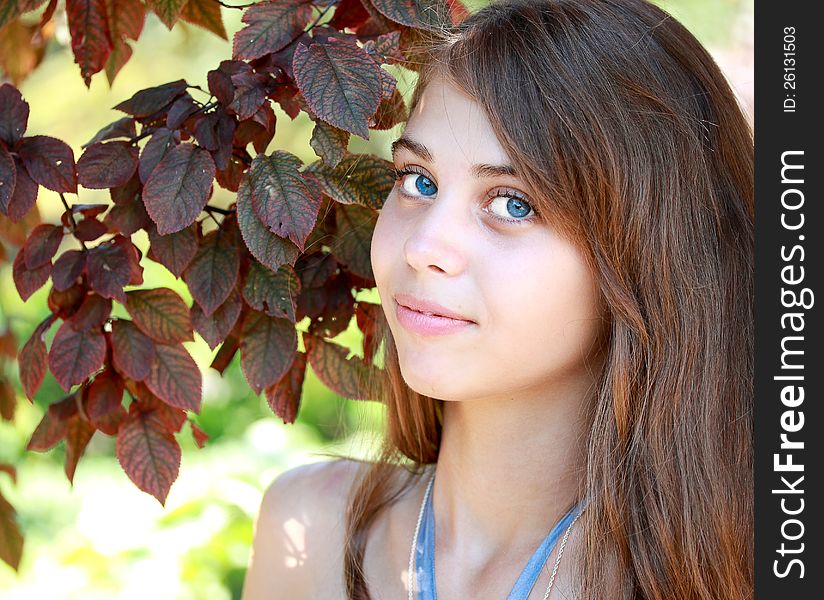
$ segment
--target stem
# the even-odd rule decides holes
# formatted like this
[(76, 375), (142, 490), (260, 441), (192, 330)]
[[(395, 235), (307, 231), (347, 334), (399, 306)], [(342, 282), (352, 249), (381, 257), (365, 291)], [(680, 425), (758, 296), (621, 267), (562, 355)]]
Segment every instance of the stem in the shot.
[(257, 3), (252, 3), (241, 5), (232, 5), (224, 3), (222, 0), (214, 0), (221, 6), (231, 9), (238, 9), (242, 10), (252, 6)]
[(232, 215), (235, 211), (230, 209), (226, 209), (207, 204), (204, 208), (205, 211), (210, 213), (213, 212), (223, 215)]
[[(63, 193), (59, 193), (62, 202), (69, 216), (69, 220), (71, 224), (71, 230), (74, 235), (77, 225), (73, 213), (70, 206), (66, 200)], [(89, 249), (82, 240), (78, 240), (85, 251)]]

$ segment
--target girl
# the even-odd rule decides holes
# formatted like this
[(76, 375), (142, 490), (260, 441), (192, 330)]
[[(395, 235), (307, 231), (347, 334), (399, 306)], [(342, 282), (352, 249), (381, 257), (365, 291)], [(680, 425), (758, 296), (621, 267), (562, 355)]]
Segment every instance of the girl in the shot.
[(752, 413), (753, 325), (753, 154), (751, 130), (725, 78), (707, 52), (681, 24), (646, 0), (500, 0), (426, 40), (405, 132), (392, 146), (397, 182), (380, 212), (371, 245), (374, 274), (383, 309), (384, 379), (375, 383), (375, 397), (386, 403), (388, 424), (385, 446), (376, 462), (336, 461), (291, 471), (272, 484), (262, 504), (244, 597), (449, 600), (480, 599), (743, 599), (753, 595)]

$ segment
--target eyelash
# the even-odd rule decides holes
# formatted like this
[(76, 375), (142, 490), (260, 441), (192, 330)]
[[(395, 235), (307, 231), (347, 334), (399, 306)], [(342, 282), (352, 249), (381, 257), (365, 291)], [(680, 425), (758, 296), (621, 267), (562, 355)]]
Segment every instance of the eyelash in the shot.
[[(492, 197), (492, 199), (499, 197), (513, 198), (525, 203), (532, 209), (534, 214), (528, 218), (516, 219), (508, 219), (489, 213), (495, 220), (508, 224), (514, 224), (519, 225), (536, 221), (541, 217), (525, 197), (508, 190), (501, 190)], [(400, 181), (405, 175), (412, 174), (418, 174), (428, 178), (430, 177), (418, 167), (404, 167), (399, 169), (394, 167), (391, 169), (394, 173), (396, 182)], [(401, 195), (410, 196), (401, 190)]]

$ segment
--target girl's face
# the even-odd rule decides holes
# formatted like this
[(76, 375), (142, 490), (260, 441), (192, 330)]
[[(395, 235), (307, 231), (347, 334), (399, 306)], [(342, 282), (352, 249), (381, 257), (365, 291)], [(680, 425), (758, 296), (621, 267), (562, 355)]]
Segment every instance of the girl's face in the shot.
[[(441, 78), (434, 78), (427, 87), (407, 124), (402, 141), (394, 146), (395, 169), (416, 171), (401, 175), (381, 209), (372, 240), (371, 258), (378, 291), (398, 352), (403, 378), (414, 391), (437, 399), (457, 400), (545, 393), (572, 385), (587, 374), (586, 364), (604, 321), (597, 283), (579, 251), (550, 225), (536, 220), (527, 185), (505, 169), (509, 162), (480, 106)], [(427, 332), (407, 325), (410, 313), (397, 305), (396, 294), (437, 303), (473, 323), (436, 320)], [(497, 167), (478, 170), (477, 164)]]

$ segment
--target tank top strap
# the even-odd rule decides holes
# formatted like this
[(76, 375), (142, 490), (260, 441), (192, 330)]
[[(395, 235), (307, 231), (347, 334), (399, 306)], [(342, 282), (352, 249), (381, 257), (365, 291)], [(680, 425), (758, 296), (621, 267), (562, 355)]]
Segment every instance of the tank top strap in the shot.
[[(436, 600), (434, 561), (435, 549), (435, 530), (434, 513), (432, 509), (432, 494), (430, 493), (425, 502), (422, 523), (416, 543), (415, 555), (417, 600)], [(558, 521), (533, 554), (522, 571), (506, 600), (525, 600), (531, 592), (550, 553), (571, 522), (575, 519), (584, 507), (585, 501), (577, 503)]]

